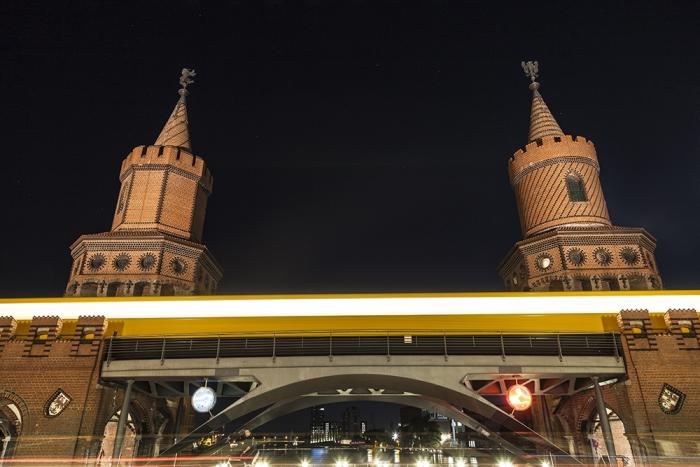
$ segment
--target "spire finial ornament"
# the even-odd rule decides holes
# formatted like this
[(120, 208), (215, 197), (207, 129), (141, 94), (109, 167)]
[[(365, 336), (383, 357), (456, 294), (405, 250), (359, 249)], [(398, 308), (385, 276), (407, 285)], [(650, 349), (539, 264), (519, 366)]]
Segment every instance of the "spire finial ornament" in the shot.
[(195, 81), (191, 78), (197, 75), (194, 69), (183, 68), (181, 72), (181, 76), (179, 82), (182, 88), (177, 92), (183, 97), (189, 94), (187, 90), (188, 85), (193, 84)]
[(539, 83), (536, 80), (539, 75), (538, 61), (522, 61), (521, 65), (525, 74), (532, 81), (529, 87), (532, 91), (536, 91), (539, 87)]

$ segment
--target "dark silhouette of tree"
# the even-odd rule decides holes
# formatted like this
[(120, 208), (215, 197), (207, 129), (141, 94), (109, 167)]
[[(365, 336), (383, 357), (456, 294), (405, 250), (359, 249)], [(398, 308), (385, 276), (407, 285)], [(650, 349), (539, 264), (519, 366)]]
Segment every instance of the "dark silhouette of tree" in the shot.
[(364, 437), (367, 442), (375, 444), (383, 444), (387, 445), (391, 442), (391, 438), (386, 431), (379, 429), (371, 429), (364, 432)]
[(429, 414), (421, 414), (413, 419), (409, 422), (401, 427), (401, 436), (400, 440), (402, 446), (412, 448), (435, 447), (440, 446), (441, 436), (438, 423), (430, 419)]

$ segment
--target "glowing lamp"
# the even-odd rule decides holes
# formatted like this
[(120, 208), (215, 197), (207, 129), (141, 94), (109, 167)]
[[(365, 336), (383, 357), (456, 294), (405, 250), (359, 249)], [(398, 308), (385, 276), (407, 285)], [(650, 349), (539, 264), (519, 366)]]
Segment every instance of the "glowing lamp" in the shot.
[(517, 384), (512, 386), (508, 389), (507, 396), (507, 400), (510, 406), (514, 409), (520, 411), (527, 410), (531, 406), (532, 402), (532, 395), (529, 389), (523, 385)]

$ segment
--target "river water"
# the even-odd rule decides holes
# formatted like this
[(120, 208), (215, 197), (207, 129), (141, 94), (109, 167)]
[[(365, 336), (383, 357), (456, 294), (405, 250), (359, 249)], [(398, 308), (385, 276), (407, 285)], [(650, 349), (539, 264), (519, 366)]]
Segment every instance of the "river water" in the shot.
[(369, 466), (378, 467), (415, 467), (419, 460), (427, 461), (430, 465), (441, 464), (448, 464), (448, 458), (439, 450), (412, 451), (392, 448), (385, 449), (360, 447), (355, 448), (349, 447), (312, 447), (310, 448), (263, 448), (259, 450), (258, 461), (263, 461), (275, 466), (284, 465), (299, 467), (365, 467)]

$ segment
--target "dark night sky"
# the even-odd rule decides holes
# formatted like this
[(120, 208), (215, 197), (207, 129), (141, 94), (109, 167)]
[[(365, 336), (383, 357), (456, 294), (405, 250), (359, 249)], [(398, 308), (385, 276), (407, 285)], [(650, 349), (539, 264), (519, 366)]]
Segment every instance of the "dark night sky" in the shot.
[(596, 143), (608, 205), (615, 224), (646, 227), (659, 241), (657, 256), (667, 288), (700, 288), (698, 227), (700, 191), (700, 2), (517, 2), (280, 0), (223, 2), (105, 2), (4, 0), (0, 5), (2, 177), (0, 187), (3, 203), (1, 296), (59, 296), (70, 272), (68, 246), (82, 233), (104, 231), (110, 227), (118, 190), (120, 160), (135, 146), (153, 142), (176, 101), (180, 68), (188, 65), (199, 72), (189, 102), (194, 149), (209, 165), (215, 177), (204, 240), (226, 270), (220, 293), (457, 291), (502, 290), (495, 267), (520, 235), (514, 197), (507, 180), (506, 159), (527, 140), (530, 94), (519, 64), (522, 59), (540, 60), (542, 93), (565, 132), (584, 135)]

